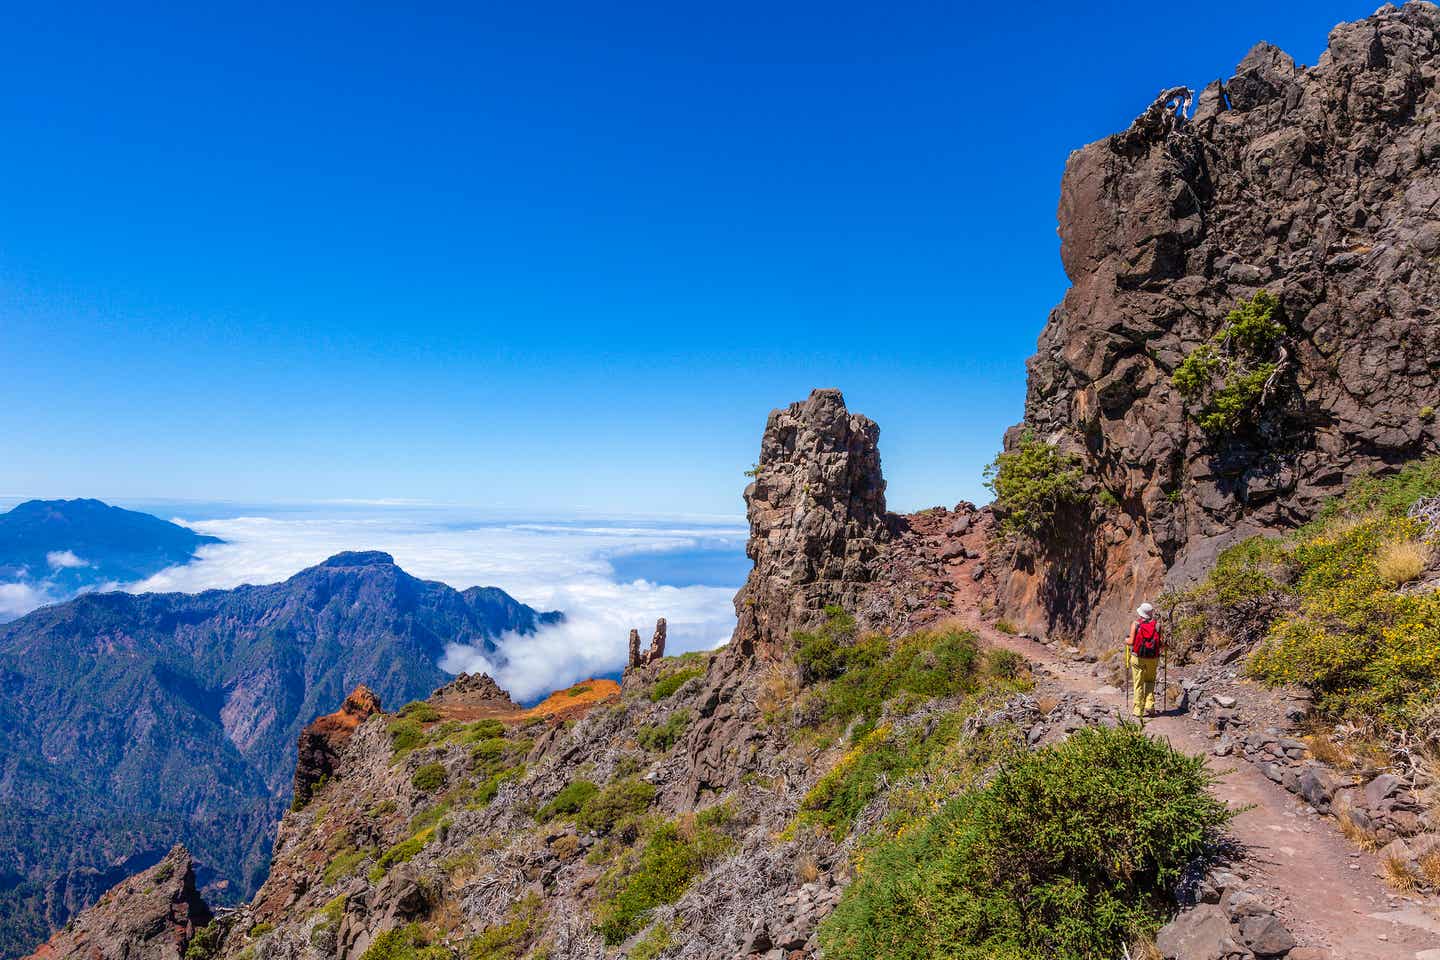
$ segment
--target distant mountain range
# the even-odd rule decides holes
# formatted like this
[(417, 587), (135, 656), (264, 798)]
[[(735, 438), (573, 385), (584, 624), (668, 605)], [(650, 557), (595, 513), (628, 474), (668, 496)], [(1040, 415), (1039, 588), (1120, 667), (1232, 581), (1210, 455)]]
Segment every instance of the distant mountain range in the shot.
[[(168, 567), (189, 562), (202, 545), (223, 543), (219, 538), (199, 534), (187, 528), (144, 513), (114, 507), (94, 499), (30, 500), (0, 515), (0, 583), (23, 584), (43, 599), (63, 599), (89, 588), (144, 579)], [(0, 608), (0, 620), (6, 617), (4, 608)]]
[(364, 682), (392, 706), (425, 696), (449, 678), (436, 665), (450, 642), (469, 644), (495, 654), (494, 641), (507, 632), (529, 633), (563, 619), (560, 613), (540, 613), (493, 587), (458, 590), (405, 574), (385, 552), (342, 553), (281, 583), (196, 594), (85, 594), (0, 627), (0, 879), (0, 957), (21, 955), (120, 877), (155, 863), (179, 840), (196, 854), (210, 896), (223, 902), (249, 896), (266, 874), (275, 824), (289, 797), (297, 734), (308, 720), (333, 710), (356, 685)]

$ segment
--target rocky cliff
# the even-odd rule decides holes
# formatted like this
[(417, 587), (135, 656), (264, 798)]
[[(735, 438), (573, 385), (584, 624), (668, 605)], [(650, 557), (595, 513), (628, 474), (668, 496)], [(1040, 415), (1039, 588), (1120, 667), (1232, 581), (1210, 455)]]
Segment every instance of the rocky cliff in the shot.
[(194, 866), (186, 848), (176, 845), (157, 865), (125, 880), (107, 892), (97, 904), (39, 948), (28, 960), (64, 960), (68, 958), (101, 958), (111, 960), (180, 960), (196, 932), (210, 922), (212, 914), (196, 889)]
[[(1039, 632), (1112, 635), (1138, 601), (1202, 571), (1221, 546), (1258, 529), (1286, 528), (1308, 519), (1348, 479), (1438, 449), (1440, 394), (1440, 90), (1440, 10), (1428, 2), (1413, 2), (1334, 29), (1318, 65), (1305, 68), (1268, 43), (1255, 46), (1229, 79), (1207, 85), (1187, 116), (1188, 89), (1167, 90), (1129, 129), (1072, 153), (1062, 181), (1059, 221), (1063, 263), (1072, 286), (1050, 317), (1031, 361), (1024, 423), (1006, 437), (1013, 450), (1026, 432), (1078, 454), (1100, 510), (1046, 544), (1021, 549), (1001, 587), (1007, 608)], [(1251, 397), (1230, 430), (1202, 429), (1197, 402), (1184, 396), (1171, 379), (1186, 358), (1213, 342), (1229, 311), (1263, 290), (1278, 296), (1284, 332), (1270, 359), (1274, 376)]]
[(771, 412), (765, 427), (753, 480), (744, 493), (751, 533), (746, 552), (755, 565), (735, 601), (738, 620), (733, 646), (736, 656), (767, 655), (788, 639), (792, 630), (818, 622), (826, 605), (837, 604), (856, 610), (866, 586), (875, 579), (873, 561), (889, 534), (878, 444), (879, 428), (871, 419), (848, 412), (839, 389), (814, 390), (807, 400)]

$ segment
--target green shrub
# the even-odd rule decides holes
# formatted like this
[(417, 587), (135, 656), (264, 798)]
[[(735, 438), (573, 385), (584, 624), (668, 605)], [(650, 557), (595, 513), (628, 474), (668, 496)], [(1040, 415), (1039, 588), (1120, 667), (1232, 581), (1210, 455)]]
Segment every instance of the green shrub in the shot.
[(624, 822), (637, 820), (653, 803), (656, 793), (655, 786), (636, 779), (614, 781), (585, 800), (576, 817), (576, 825), (583, 830), (591, 830), (602, 835), (608, 834)]
[(382, 873), (398, 863), (408, 862), (412, 859), (431, 842), (434, 836), (435, 828), (427, 828), (402, 841), (397, 843), (386, 850), (379, 858), (377, 862), (377, 867)]
[(1212, 783), (1202, 758), (1185, 757), (1130, 725), (1119, 729), (1087, 728), (1058, 745), (1013, 758), (986, 786), (960, 794), (925, 823), (875, 848), (819, 933), (824, 954), (834, 960), (927, 960), (938, 957), (972, 960), (1045, 958), (1084, 960), (1114, 957), (1137, 936), (1152, 934), (1174, 907), (1169, 895), (1184, 869), (1207, 852), (1229, 812), (1207, 792)]
[(878, 720), (886, 703), (898, 697), (916, 702), (976, 690), (981, 659), (979, 642), (973, 633), (953, 628), (913, 633), (892, 646), (888, 639), (877, 634), (861, 638), (846, 647), (838, 645), (826, 655), (837, 664), (835, 678), (817, 687), (812, 694), (819, 722), (845, 724), (858, 718), (863, 721), (852, 736), (858, 740)]
[(497, 738), (502, 738), (506, 732), (504, 724), (500, 721), (495, 719), (483, 719), (463, 726), (457, 733), (459, 742), (469, 744)]
[(656, 682), (649, 692), (649, 697), (652, 702), (657, 702), (670, 696), (691, 679), (703, 675), (705, 671), (699, 667), (691, 667), (689, 668), (682, 668), (666, 675)]
[(488, 777), (476, 786), (468, 804), (473, 808), (484, 807), (492, 801), (498, 792), (499, 787), (506, 782), (520, 779), (525, 774), (525, 765), (521, 764), (515, 767), (501, 769)]
[(451, 960), (451, 953), (441, 945), (431, 945), (429, 936), (419, 924), (413, 923), (401, 928), (395, 929), (379, 934), (362, 956), (360, 960)]
[(634, 946), (629, 953), (629, 960), (655, 960), (666, 951), (678, 945), (674, 939), (671, 929), (668, 924), (656, 922)]
[(496, 737), (477, 741), (472, 748), (470, 755), (473, 764), (477, 767), (485, 767), (496, 761), (501, 760), (505, 753), (507, 742), (504, 738)]
[(1233, 433), (1256, 421), (1265, 405), (1280, 395), (1272, 380), (1278, 371), (1278, 360), (1286, 329), (1282, 321), (1279, 298), (1263, 290), (1232, 310), (1210, 341), (1198, 347), (1184, 358), (1172, 374), (1172, 383), (1192, 408), (1192, 414), (1204, 432), (1214, 435)]
[(375, 856), (377, 852), (372, 848), (342, 850), (335, 855), (325, 869), (322, 875), (322, 881), (328, 886), (353, 876), (364, 861)]
[(996, 621), (994, 625), (996, 630), (1007, 635), (1016, 635), (1020, 632), (1018, 626), (1008, 619), (1001, 618)]
[(220, 949), (223, 944), (223, 932), (220, 923), (213, 921), (196, 930), (185, 950), (184, 960), (211, 960), (218, 956)]
[(320, 946), (326, 936), (333, 935), (337, 932), (343, 918), (344, 908), (348, 897), (344, 893), (329, 900), (320, 910), (316, 911), (319, 919), (314, 925), (311, 930), (310, 938), (312, 946)]
[(416, 769), (411, 779), (411, 785), (417, 790), (424, 792), (431, 792), (440, 788), (446, 782), (447, 774), (444, 765), (438, 762), (431, 762), (423, 765)]
[(797, 646), (796, 659), (803, 683), (812, 683), (834, 679), (842, 674), (856, 638), (856, 622), (842, 607), (831, 605), (825, 608), (826, 620), (815, 632), (796, 631), (792, 639)]
[(609, 946), (617, 945), (644, 928), (654, 907), (677, 901), (700, 873), (705, 863), (723, 853), (730, 845), (729, 839), (698, 817), (696, 829), (688, 836), (674, 823), (659, 824), (650, 832), (638, 857), (633, 863), (624, 864), (602, 877), (596, 909), (597, 928)]
[(415, 701), (405, 705), (397, 712), (396, 717), (411, 719), (422, 724), (435, 722), (441, 720), (441, 715), (435, 707), (424, 701)]
[(993, 648), (987, 652), (985, 665), (986, 671), (991, 677), (1013, 681), (1021, 678), (1026, 673), (1027, 661), (1023, 656), (1013, 651), (1000, 648)]
[(1080, 459), (1073, 455), (1060, 452), (1058, 448), (1037, 438), (1027, 429), (1015, 449), (999, 453), (985, 471), (985, 484), (994, 494), (1002, 532), (1040, 539), (1063, 509), (1086, 502), (1087, 497), (1083, 486), (1084, 475)]
[(388, 724), (387, 729), (393, 751), (398, 756), (425, 744), (427, 740), (426, 733), (419, 722), (411, 718), (392, 719)]
[(664, 752), (670, 749), (684, 733), (690, 722), (690, 713), (685, 710), (676, 710), (669, 715), (663, 723), (642, 725), (636, 729), (636, 739), (642, 748), (654, 752)]
[(583, 779), (570, 782), (537, 812), (537, 820), (544, 822), (562, 816), (578, 813), (588, 800), (599, 793), (599, 788), (593, 782)]
[(900, 778), (923, 767), (934, 757), (958, 739), (965, 716), (957, 713), (948, 715), (932, 730), (913, 729), (901, 735), (892, 735), (889, 725), (882, 725), (867, 735), (818, 781), (802, 800), (798, 816), (798, 822), (824, 827), (837, 842), (847, 834), (860, 814), (885, 788)]

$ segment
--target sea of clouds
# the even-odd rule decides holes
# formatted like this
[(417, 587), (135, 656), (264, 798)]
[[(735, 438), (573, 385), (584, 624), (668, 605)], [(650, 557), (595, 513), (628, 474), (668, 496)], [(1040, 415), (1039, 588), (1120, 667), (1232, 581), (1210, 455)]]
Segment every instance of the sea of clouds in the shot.
[[(657, 617), (668, 619), (670, 653), (713, 648), (727, 641), (735, 623), (732, 599), (743, 575), (742, 563), (729, 563), (735, 582), (700, 582), (684, 568), (697, 556), (741, 558), (746, 532), (740, 523), (711, 520), (472, 520), (446, 512), (377, 507), (373, 513), (349, 508), (341, 512), (200, 519), (173, 517), (174, 521), (227, 542), (200, 548), (196, 559), (136, 583), (105, 586), (135, 592), (190, 592), (280, 581), (343, 550), (382, 550), (410, 574), (460, 588), (494, 585), (539, 610), (562, 610), (566, 621), (531, 635), (507, 635), (499, 639), (496, 663), (474, 648), (452, 644), (439, 666), (448, 671), (487, 671), (518, 699), (529, 700), (575, 681), (623, 669), (632, 626), (648, 638)], [(19, 584), (0, 584), (0, 610), (16, 614), (58, 598)], [(643, 555), (649, 577), (618, 578), (610, 561)]]

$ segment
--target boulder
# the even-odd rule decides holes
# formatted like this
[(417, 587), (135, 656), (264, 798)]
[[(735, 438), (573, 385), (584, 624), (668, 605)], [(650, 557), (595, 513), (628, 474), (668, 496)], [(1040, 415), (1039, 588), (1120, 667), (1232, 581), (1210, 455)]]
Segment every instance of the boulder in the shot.
[(1232, 928), (1227, 916), (1219, 906), (1203, 903), (1193, 909), (1182, 912), (1160, 930), (1156, 937), (1156, 946), (1167, 960), (1221, 960), (1224, 956), (1223, 942), (1231, 936)]

